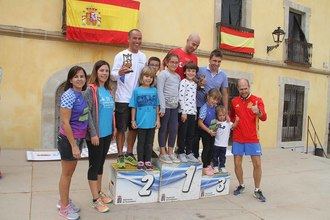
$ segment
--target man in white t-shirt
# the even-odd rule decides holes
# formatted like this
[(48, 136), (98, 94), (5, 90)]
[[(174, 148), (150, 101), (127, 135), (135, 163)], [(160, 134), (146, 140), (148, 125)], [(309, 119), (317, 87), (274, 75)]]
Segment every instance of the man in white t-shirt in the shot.
[[(136, 130), (133, 130), (131, 126), (131, 118), (130, 114), (131, 110), (128, 105), (134, 88), (138, 86), (138, 80), (141, 70), (145, 65), (147, 60), (145, 54), (140, 51), (142, 40), (142, 34), (140, 30), (136, 29), (132, 29), (128, 34), (128, 48), (120, 52), (115, 56), (111, 73), (111, 78), (117, 82), (117, 87), (115, 97), (115, 117), (117, 132), (116, 140), (118, 153), (117, 164), (119, 168), (125, 168), (125, 163), (127, 163), (135, 166), (137, 162), (133, 154), (133, 148), (136, 137)], [(129, 131), (127, 137), (127, 151), (125, 156), (123, 153), (123, 148), (125, 141), (125, 133), (128, 127)]]

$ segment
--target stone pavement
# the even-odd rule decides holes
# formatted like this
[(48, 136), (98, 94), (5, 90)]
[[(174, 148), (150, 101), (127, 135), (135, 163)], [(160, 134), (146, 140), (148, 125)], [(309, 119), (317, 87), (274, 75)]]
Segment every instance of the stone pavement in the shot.
[[(98, 213), (89, 206), (91, 198), (86, 177), (88, 160), (79, 161), (77, 168), (72, 181), (71, 192), (71, 197), (81, 208), (81, 219), (92, 219), (131, 220), (135, 219), (152, 220), (173, 219), (178, 220), (241, 219), (330, 219), (330, 160), (323, 158), (282, 149), (265, 149), (262, 159), (263, 167), (262, 189), (267, 199), (266, 203), (258, 202), (252, 195), (253, 190), (252, 165), (251, 160), (246, 156), (243, 161), (246, 190), (243, 195), (235, 196), (232, 193), (237, 183), (233, 170), (233, 157), (227, 157), (227, 168), (232, 175), (229, 195), (224, 196), (187, 201), (167, 203), (156, 203), (129, 205), (110, 205), (110, 212), (103, 214)], [(0, 169), (3, 174), (0, 184), (0, 220), (29, 220), (62, 219), (58, 214), (55, 206), (58, 200), (58, 183), (60, 172), (60, 161), (44, 162), (30, 162), (26, 161), (24, 150), (10, 150), (2, 149), (0, 156)], [(114, 160), (108, 159), (106, 163), (104, 180), (108, 180), (109, 164)], [(104, 181), (104, 190), (106, 190), (106, 181)]]

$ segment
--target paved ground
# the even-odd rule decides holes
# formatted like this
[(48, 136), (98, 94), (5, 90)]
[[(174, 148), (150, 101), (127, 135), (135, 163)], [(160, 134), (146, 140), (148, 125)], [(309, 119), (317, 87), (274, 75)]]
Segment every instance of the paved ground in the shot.
[[(111, 205), (111, 212), (101, 215), (89, 207), (90, 195), (86, 178), (86, 172), (88, 164), (86, 160), (80, 161), (73, 179), (71, 197), (81, 208), (81, 219), (104, 219), (129, 220), (137, 219), (150, 220), (173, 219), (177, 220), (186, 219), (192, 220), (223, 219), (330, 219), (330, 160), (314, 156), (281, 149), (264, 150), (263, 161), (263, 170), (262, 189), (268, 200), (263, 204), (252, 197), (253, 185), (251, 162), (249, 158), (245, 158), (244, 162), (246, 191), (243, 195), (233, 197), (232, 192), (237, 183), (233, 173), (233, 162), (232, 157), (228, 157), (228, 169), (233, 175), (230, 190), (230, 195), (182, 202), (142, 204), (134, 205)], [(0, 168), (3, 173), (3, 177), (0, 181), (0, 220), (51, 219), (61, 219), (58, 215), (55, 206), (58, 199), (58, 181), (60, 173), (60, 161), (50, 162), (26, 162), (24, 150), (2, 150), (0, 157)], [(113, 161), (108, 159), (105, 173), (109, 173), (109, 164)]]

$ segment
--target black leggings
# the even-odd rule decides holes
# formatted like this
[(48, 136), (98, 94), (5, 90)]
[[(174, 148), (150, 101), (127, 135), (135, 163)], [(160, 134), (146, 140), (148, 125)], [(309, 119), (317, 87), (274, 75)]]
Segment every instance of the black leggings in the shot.
[(140, 161), (147, 162), (147, 161), (151, 162), (151, 160), (153, 145), (155, 130), (155, 128), (145, 129), (140, 129), (139, 127), (138, 132), (137, 153), (138, 161)]
[(198, 125), (198, 118), (200, 110), (200, 107), (198, 107), (197, 110), (197, 120), (195, 120), (194, 133), (192, 144), (192, 153), (194, 154), (195, 158), (199, 158), (200, 154), (199, 156), (199, 144), (202, 131), (202, 130)]
[(188, 114), (187, 116), (187, 120), (184, 122), (181, 121), (181, 114), (182, 116), (181, 112), (178, 116), (179, 125), (178, 128), (177, 142), (178, 150), (178, 154), (181, 154), (186, 153), (187, 155), (191, 153), (192, 153), (192, 148), (194, 135), (195, 129), (196, 120), (195, 119), (196, 117), (197, 116)]
[(206, 132), (204, 130), (200, 129), (201, 133), (203, 147), (202, 156), (201, 156), (202, 158), (203, 168), (205, 168), (209, 165), (210, 165), (213, 158), (213, 157), (212, 153), (215, 139), (216, 138), (210, 135)]
[(108, 135), (108, 136), (100, 138), (99, 139), (99, 146), (94, 146), (91, 142), (90, 140), (86, 140), (88, 148), (89, 158), (89, 163), (88, 176), (88, 180), (91, 180), (96, 181), (98, 175), (102, 175), (103, 173), (103, 167), (105, 160), (107, 154), (109, 149), (112, 137), (112, 135)]

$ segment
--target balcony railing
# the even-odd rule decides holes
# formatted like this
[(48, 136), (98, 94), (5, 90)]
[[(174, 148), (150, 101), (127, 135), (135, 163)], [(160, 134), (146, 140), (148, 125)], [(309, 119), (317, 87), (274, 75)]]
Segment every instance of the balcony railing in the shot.
[(292, 39), (291, 40), (290, 38), (285, 40), (286, 45), (287, 49), (287, 59), (285, 62), (288, 64), (293, 64), (300, 65), (308, 67), (312, 67), (312, 44), (305, 42)]

